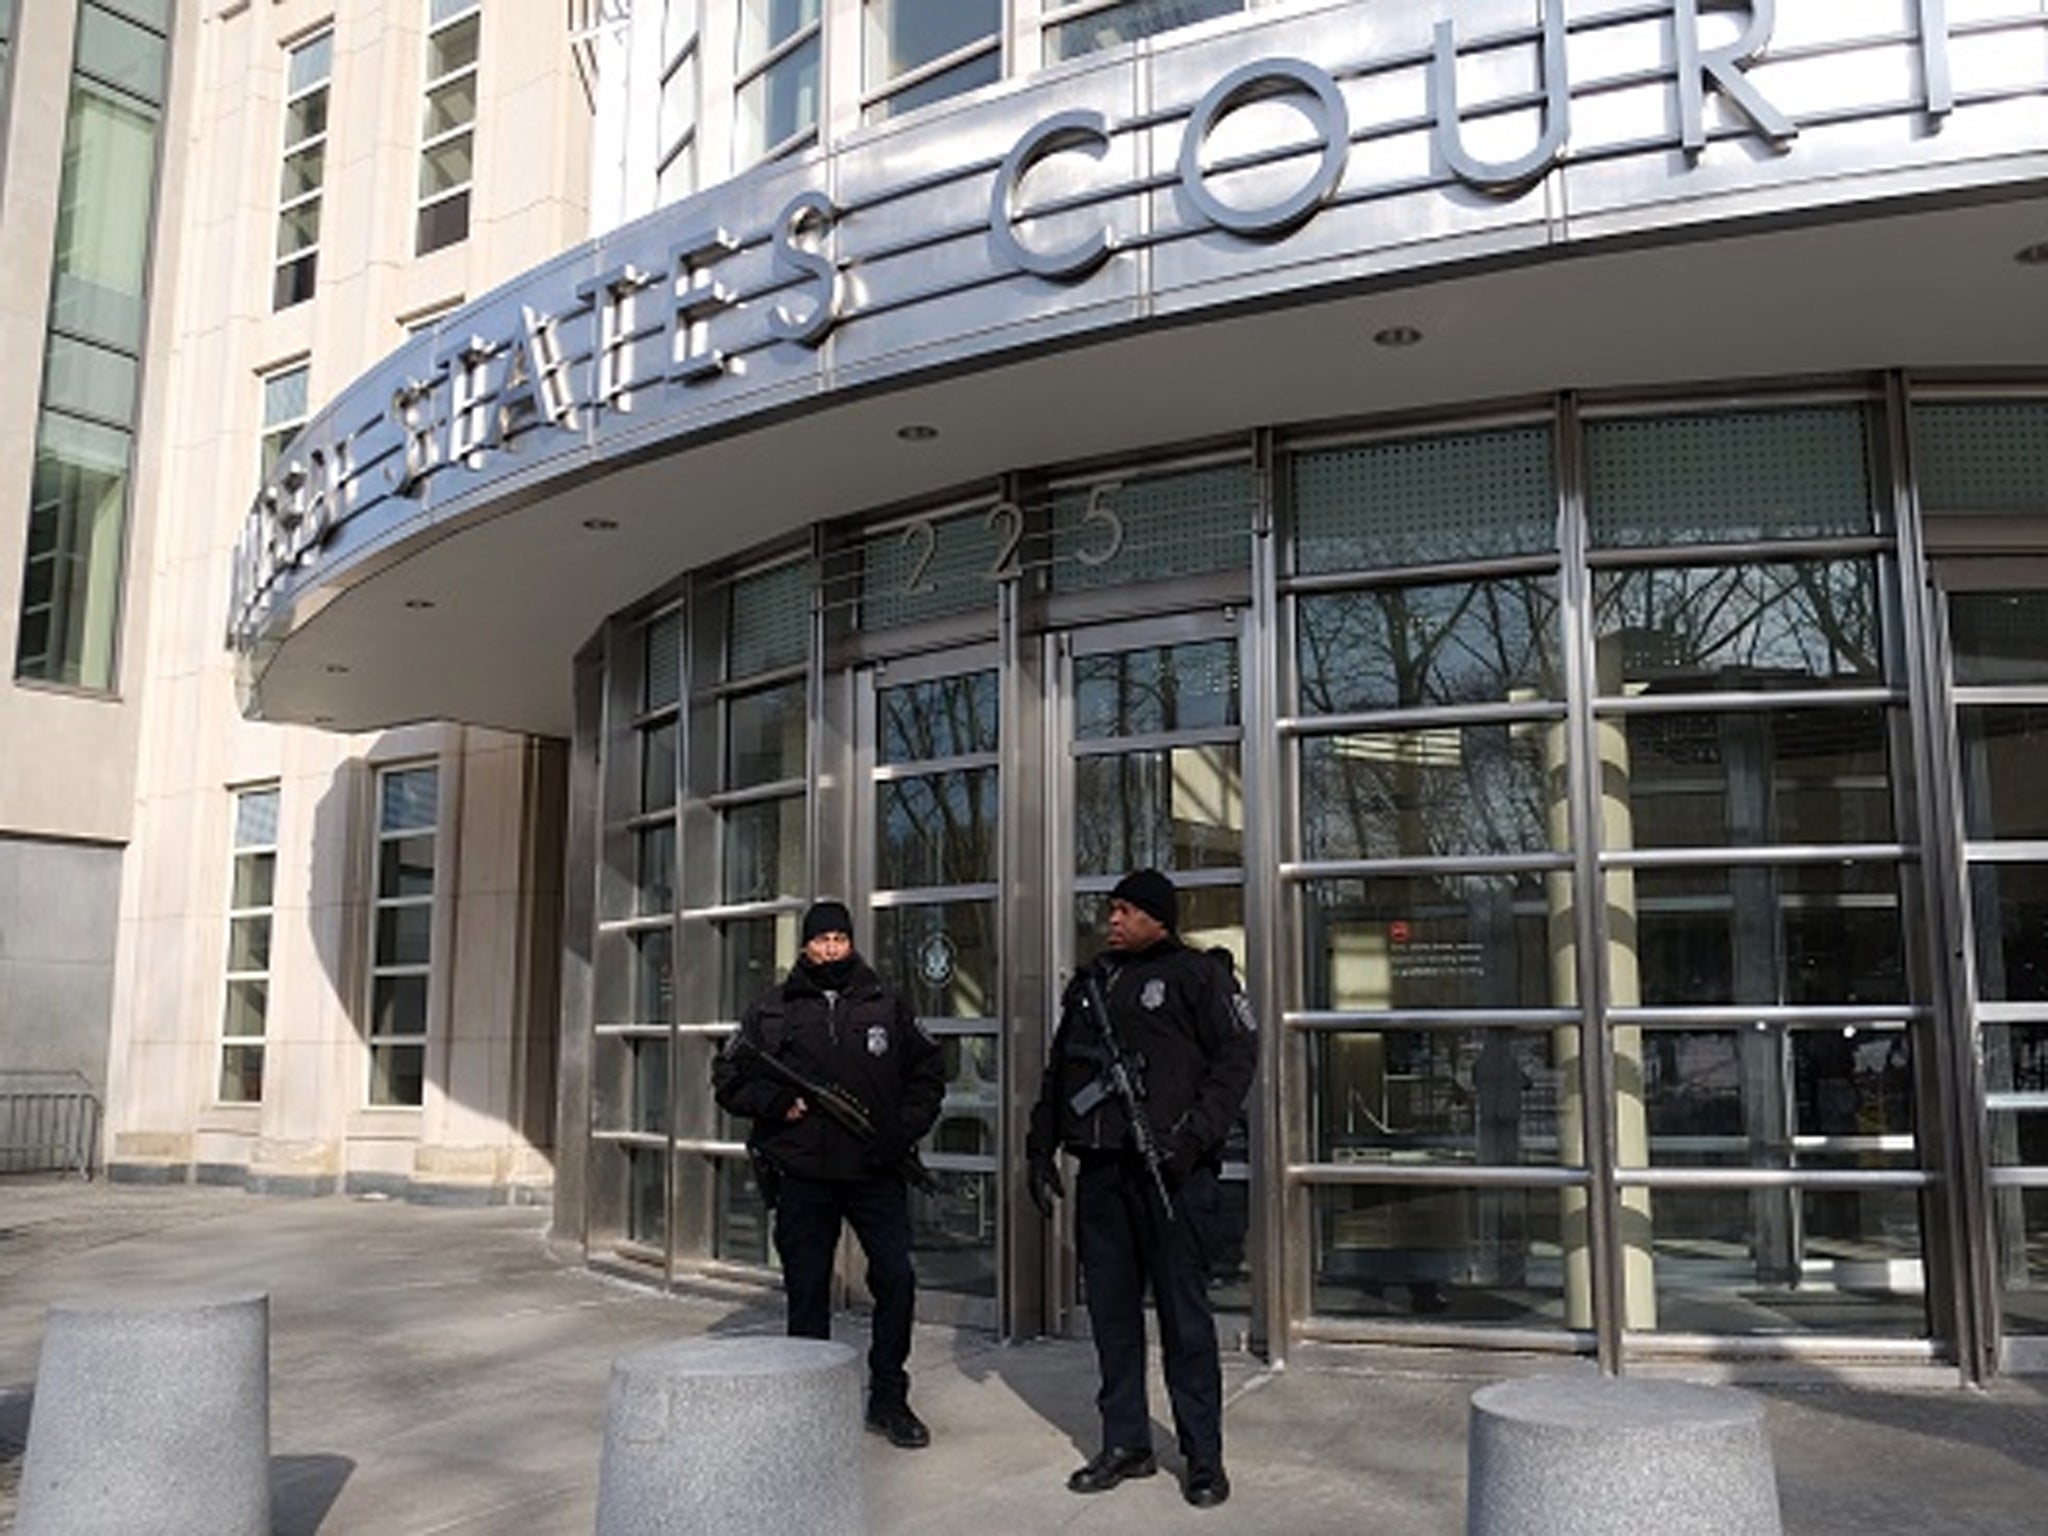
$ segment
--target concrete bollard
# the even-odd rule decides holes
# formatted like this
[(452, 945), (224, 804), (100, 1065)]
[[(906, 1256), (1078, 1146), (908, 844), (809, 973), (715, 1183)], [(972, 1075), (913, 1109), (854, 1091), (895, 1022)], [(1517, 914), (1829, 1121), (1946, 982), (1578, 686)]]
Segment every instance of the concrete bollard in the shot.
[(115, 1531), (153, 1536), (268, 1536), (272, 1526), (269, 1482), (268, 1295), (261, 1292), (211, 1292), (58, 1302), (50, 1308), (36, 1381), (15, 1520), (16, 1536), (101, 1536)]
[(860, 1465), (861, 1399), (856, 1351), (848, 1344), (782, 1336), (686, 1340), (622, 1356), (612, 1365), (601, 1459), (596, 1527), (598, 1536), (720, 1536), (741, 1530), (790, 1530), (810, 1536), (862, 1536), (866, 1525)]
[(1533, 1378), (1489, 1385), (1473, 1394), (1468, 1449), (1467, 1536), (1692, 1536), (1783, 1536), (1776, 1482), (1760, 1401), (1736, 1389), (1690, 1383), (1587, 1376)]

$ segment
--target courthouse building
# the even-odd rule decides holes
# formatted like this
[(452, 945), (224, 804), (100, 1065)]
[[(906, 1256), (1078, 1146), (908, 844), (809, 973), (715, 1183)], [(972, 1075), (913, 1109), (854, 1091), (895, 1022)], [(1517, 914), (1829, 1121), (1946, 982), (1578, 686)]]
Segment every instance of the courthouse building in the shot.
[[(1435, 1345), (1587, 1353), (1613, 1369), (1662, 1355), (1952, 1363), (1968, 1378), (2048, 1365), (2048, 785), (2029, 766), (2048, 738), (2048, 6), (2037, 0), (616, 0), (558, 7), (481, 0), (77, 0), (8, 16), (4, 320), (17, 357), (0, 422), (0, 523), (25, 549), (0, 801), (0, 910), (55, 949), (81, 931), (40, 888), (77, 878), (104, 987), (105, 1159), (114, 1175), (442, 1200), (542, 1198), (592, 1262), (663, 1286), (773, 1281), (762, 1207), (707, 1067), (746, 1002), (790, 963), (810, 897), (845, 896), (862, 946), (945, 1044), (949, 1091), (913, 1216), (926, 1313), (1019, 1336), (1078, 1327), (1071, 1234), (1022, 1198), (1021, 1140), (1065, 974), (1090, 952), (1108, 888), (1133, 865), (1174, 872), (1188, 941), (1232, 950), (1262, 1022), (1262, 1070), (1226, 1170), (1240, 1231), (1216, 1260), (1218, 1297), (1253, 1344)], [(66, 307), (68, 179), (95, 157), (57, 142), (67, 80), (149, 120), (160, 165), (132, 292)], [(88, 49), (116, 23), (162, 49), (149, 93)], [(37, 1032), (2, 992), (6, 1048)]]

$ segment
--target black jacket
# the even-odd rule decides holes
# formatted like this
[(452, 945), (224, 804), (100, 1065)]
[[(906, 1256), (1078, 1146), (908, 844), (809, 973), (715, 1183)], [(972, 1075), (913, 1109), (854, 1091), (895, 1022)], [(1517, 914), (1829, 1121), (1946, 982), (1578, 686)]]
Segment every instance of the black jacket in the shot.
[[(1105, 952), (1088, 964), (1101, 983), (1123, 1053), (1142, 1066), (1145, 1110), (1161, 1155), (1182, 1176), (1199, 1163), (1215, 1163), (1248, 1092), (1257, 1066), (1257, 1038), (1249, 1010), (1237, 1008), (1234, 981), (1218, 959), (1169, 938), (1139, 953)], [(1111, 1093), (1080, 1112), (1075, 1101), (1099, 1097), (1086, 1090), (1102, 1076), (1103, 1057), (1097, 1025), (1084, 999), (1084, 973), (1070, 982), (1027, 1139), (1027, 1156), (1048, 1159), (1059, 1145), (1077, 1153), (1130, 1148), (1129, 1120), (1122, 1100)]]
[[(762, 996), (748, 1011), (735, 1038), (713, 1062), (713, 1082), (716, 1101), (730, 1113), (753, 1121), (748, 1143), (782, 1171), (816, 1179), (847, 1180), (895, 1167), (937, 1119), (945, 1084), (941, 1049), (916, 1021), (906, 1002), (884, 987), (874, 970), (856, 956), (841, 991), (827, 992), (809, 966), (800, 959), (782, 983)], [(799, 1092), (767, 1074), (737, 1043), (742, 1038), (811, 1080), (843, 1089), (861, 1102), (879, 1132), (875, 1143), (866, 1144), (815, 1106), (795, 1123), (783, 1118)]]

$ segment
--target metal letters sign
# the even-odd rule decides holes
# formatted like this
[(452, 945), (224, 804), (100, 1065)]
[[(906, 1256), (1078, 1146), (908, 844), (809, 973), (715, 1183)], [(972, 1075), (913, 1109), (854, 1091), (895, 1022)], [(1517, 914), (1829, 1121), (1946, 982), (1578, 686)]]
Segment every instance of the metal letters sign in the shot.
[[(1910, 32), (1860, 6), (1807, 7), (1782, 101), (1764, 83), (1779, 22), (1776, 0), (1731, 10), (1707, 0), (1598, 7), (1548, 0), (1532, 25), (1525, 6), (1464, 6), (1455, 22), (1418, 0), (1263, 19), (993, 93), (963, 109), (751, 172), (586, 244), (485, 297), (396, 353), (309, 423), (253, 500), (235, 556), (228, 639), (254, 650), (270, 625), (290, 625), (297, 593), (441, 520), (600, 470), (608, 461), (877, 380), (996, 360), (1047, 338), (1137, 325), (1255, 293), (1290, 294), (1343, 284), (1369, 258), (1382, 270), (1442, 266), (1461, 254), (1544, 248), (1665, 219), (1642, 210), (1684, 204), (1687, 219), (1714, 217), (1714, 200), (1776, 191), (1780, 208), (1869, 198), (1883, 173), (1926, 179), (1949, 162), (1958, 186), (1983, 180), (1986, 163), (2048, 152), (2038, 108), (2046, 17), (2037, 8), (1967, 28), (1973, 74), (1961, 82), (1944, 0), (1901, 0)], [(1255, 155), (1217, 150), (1238, 114), (1281, 109), (1298, 125)], [(1376, 181), (1369, 151), (1399, 152), (1428, 171)], [(1443, 227), (1406, 244), (1389, 232), (1391, 208)], [(1424, 113), (1366, 118), (1355, 103), (1414, 96)], [(1857, 129), (1801, 164), (1802, 144), (1847, 121)], [(1600, 122), (1583, 143), (1574, 110), (1597, 98)], [(1542, 187), (1557, 176), (1583, 179), (1548, 201)], [(1825, 87), (1801, 86), (1839, 60)], [(1894, 125), (1873, 149), (1870, 123)]]

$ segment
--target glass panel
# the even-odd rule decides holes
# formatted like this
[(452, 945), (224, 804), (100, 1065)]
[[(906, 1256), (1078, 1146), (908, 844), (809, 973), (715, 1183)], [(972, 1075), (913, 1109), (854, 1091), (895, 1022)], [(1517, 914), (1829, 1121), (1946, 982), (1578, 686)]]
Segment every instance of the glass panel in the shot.
[(232, 888), (230, 904), (234, 909), (267, 908), (273, 904), (276, 857), (272, 852), (238, 854), (233, 861)]
[(1301, 750), (1301, 817), (1305, 853), (1311, 859), (1368, 859), (1545, 852), (1564, 841), (1563, 784), (1552, 785), (1545, 761), (1546, 746), (1562, 726), (1535, 722), (1366, 732), (1304, 740)]
[(1392, 1009), (1551, 1006), (1551, 928), (1552, 911), (1563, 911), (1567, 876), (1534, 872), (1447, 874), (1310, 882), (1303, 887), (1308, 1008), (1354, 1011)]
[(370, 1104), (378, 1106), (416, 1106), (423, 1103), (424, 1064), (424, 1047), (417, 1045), (379, 1045), (371, 1047), (372, 1074)]
[(260, 1103), (262, 1098), (263, 1072), (265, 1048), (258, 1044), (231, 1044), (223, 1047), (221, 1055), (221, 1070), (218, 1088), (218, 1099), (224, 1103)]
[(807, 562), (791, 562), (738, 579), (731, 593), (729, 648), (726, 678), (736, 680), (767, 670), (799, 664), (808, 656), (812, 601), (811, 568)]
[(419, 210), (416, 231), (416, 251), (423, 255), (466, 239), (469, 222), (470, 194), (467, 190)]
[(1227, 639), (1079, 657), (1075, 662), (1075, 735), (1083, 740), (1220, 728), (1239, 724), (1239, 669), (1236, 642)]
[(719, 1160), (715, 1179), (717, 1206), (714, 1218), (713, 1257), (728, 1263), (765, 1267), (770, 1263), (770, 1239), (772, 1220), (760, 1194), (751, 1163), (746, 1158), (725, 1158)]
[(675, 1022), (674, 935), (668, 926), (636, 931), (632, 936), (634, 960), (634, 1008), (631, 1022), (642, 1025), (666, 1025)]
[(322, 202), (318, 199), (302, 203), (280, 212), (277, 227), (276, 254), (280, 257), (288, 256), (317, 244), (321, 225)]
[(136, 360), (127, 354), (52, 333), (48, 339), (45, 367), (43, 402), (46, 408), (116, 422), (127, 421), (134, 407), (138, 367)]
[(873, 629), (925, 621), (969, 610), (994, 606), (999, 586), (990, 574), (1003, 555), (998, 536), (1007, 536), (1012, 528), (988, 508), (958, 514), (919, 519), (906, 526), (881, 529), (862, 539), (857, 547), (858, 571), (836, 579), (858, 581), (859, 627)]
[[(427, 92), (421, 130), (423, 138), (431, 139), (473, 123), (476, 117), (477, 76), (470, 72)], [(463, 174), (454, 178), (457, 182), (469, 180), (466, 167)], [(465, 135), (462, 142), (467, 145), (469, 137)], [(422, 192), (431, 190), (423, 186)]]
[(1884, 678), (1878, 570), (1872, 560), (1600, 571), (1593, 578), (1601, 693), (1803, 688), (1834, 683), (1869, 686)]
[(408, 905), (381, 907), (377, 913), (375, 959), (378, 965), (427, 965), (431, 950), (432, 905), (427, 902)]
[(725, 788), (737, 789), (804, 778), (806, 769), (806, 686), (800, 679), (759, 692), (735, 696), (727, 704), (728, 755)]
[(979, 883), (996, 879), (1000, 821), (997, 769), (990, 768), (939, 773), (887, 781), (876, 786), (877, 886), (882, 889)]
[(230, 920), (227, 969), (237, 972), (262, 971), (269, 969), (270, 959), (272, 920), (268, 913), (260, 916), (236, 918)]
[(947, 1082), (939, 1118), (925, 1145), (938, 1154), (994, 1159), (999, 1153), (1001, 1099), (997, 1037), (991, 1034), (947, 1035), (940, 1039)]
[(937, 1170), (938, 1194), (911, 1191), (912, 1256), (921, 1286), (937, 1291), (993, 1298), (996, 1293), (996, 1247), (997, 1183), (994, 1173)]
[[(1456, 1030), (1318, 1031), (1310, 1039), (1313, 1160), (1323, 1162), (1417, 1162), (1504, 1165), (1557, 1163), (1560, 1145), (1558, 1113), (1561, 1084), (1552, 1033), (1493, 1028)], [(1568, 1043), (1564, 1055), (1575, 1060), (1576, 1047)]]
[[(1864, 1026), (1787, 1028), (1760, 1024), (1747, 1030), (1640, 1031), (1640, 1053), (1651, 1164), (1777, 1168), (1832, 1166), (1835, 1157), (1819, 1152), (1794, 1152), (1792, 1137), (1860, 1138), (1914, 1134), (1910, 1040), (1904, 1029)], [(1914, 1166), (1912, 1153), (1860, 1147), (1837, 1154), (1855, 1159), (1846, 1166)]]
[(1589, 521), (1596, 545), (1629, 547), (1869, 534), (1879, 526), (1872, 483), (1868, 412), (1857, 406), (1820, 407), (1594, 423), (1586, 431)]
[(728, 809), (723, 816), (724, 840), (723, 898), (729, 902), (755, 901), (802, 894), (806, 879), (805, 799), (800, 795)]
[(1744, 1003), (1823, 1004), (1897, 1002), (1905, 999), (1904, 956), (1908, 947), (1902, 930), (1896, 866), (1845, 863), (1777, 868), (1739, 865), (1633, 872), (1609, 872), (1607, 894), (1617, 956), (1624, 956), (1629, 915), (1633, 913), (1642, 1003), (1653, 1005)]
[(57, 229), (51, 327), (134, 351), (140, 346), (155, 167), (158, 114), (83, 80), (76, 82), (71, 101)]
[(881, 735), (878, 757), (885, 764), (934, 760), (996, 752), (998, 745), (999, 699), (997, 672), (991, 670), (884, 688), (879, 695)]
[(640, 731), (640, 811), (650, 812), (668, 809), (676, 803), (678, 778), (679, 726), (673, 718)]
[(1947, 598), (1955, 684), (1959, 686), (1997, 686), (2048, 682), (2048, 592), (1956, 592)]
[(1510, 431), (1411, 440), (1299, 455), (1288, 463), (1296, 523), (1296, 568), (1306, 573), (1445, 563), (1556, 550), (1558, 499), (1549, 428), (1533, 427)]
[(736, 165), (743, 169), (792, 139), (815, 129), (817, 123), (820, 49), (818, 39), (814, 37), (739, 88), (734, 128)]
[(982, 39), (994, 38), (1001, 24), (1002, 0), (866, 0), (864, 83), (870, 91), (901, 75)]
[(380, 849), (379, 895), (386, 898), (430, 896), (434, 888), (435, 862), (435, 837), (431, 834), (385, 839)]
[(1557, 578), (1545, 575), (1469, 583), (1382, 589), (1305, 597), (1297, 603), (1301, 709), (1307, 714), (1563, 698), (1557, 631)]
[(1989, 1112), (1991, 1160), (2001, 1166), (2048, 1167), (2048, 1023), (2011, 1024), (1985, 1023), (1980, 1028), (1986, 1092), (1996, 1097)]
[(644, 915), (671, 911), (675, 905), (676, 837), (673, 823), (662, 824), (641, 829), (636, 835), (636, 913)]
[[(328, 127), (329, 91), (324, 87), (286, 105), (283, 143), (288, 147), (324, 136)], [(313, 152), (324, 152), (324, 146), (316, 146)], [(289, 176), (286, 185), (290, 186)]]
[(428, 979), (423, 975), (379, 976), (374, 979), (371, 1033), (373, 1037), (425, 1035), (427, 1027), (428, 999)]
[(2003, 1321), (2007, 1333), (2048, 1334), (2048, 1188), (1999, 1189), (1991, 1195), (1999, 1226)]
[(422, 150), (418, 193), (423, 200), (468, 184), (473, 179), (473, 133), (466, 131)]
[[(1924, 1337), (1927, 1332), (1917, 1192), (1909, 1190), (1700, 1191), (1656, 1190), (1651, 1195), (1657, 1329), (1664, 1331), (1751, 1335), (1834, 1332), (1882, 1337)], [(1784, 1234), (1797, 1234), (1797, 1242), (1781, 1242)]]
[[(804, 29), (817, 25), (820, 16), (821, 0), (740, 0), (737, 59), (742, 70)], [(950, 5), (959, 0), (944, 0)]]
[(1967, 836), (1976, 839), (2008, 838), (2029, 839), (2048, 838), (2048, 776), (2034, 777), (2048, 756), (2048, 705), (1963, 707), (1957, 711)]
[(926, 1019), (987, 1019), (997, 1015), (999, 978), (995, 904), (986, 900), (879, 908), (874, 914), (874, 948), (871, 958), (877, 970), (897, 986), (917, 1016)]
[(24, 593), (18, 636), (17, 675), (95, 689), (111, 687), (127, 477), (128, 433), (49, 413), (42, 414), (25, 556)]
[(762, 918), (733, 921), (721, 925), (722, 970), (720, 980), (720, 1017), (734, 1020), (770, 986), (780, 981), (793, 965), (799, 948), (799, 915), (793, 912)]
[(1234, 464), (1061, 489), (1052, 499), (1052, 586), (1057, 593), (1079, 592), (1225, 570), (1244, 570), (1249, 564), (1257, 499), (1250, 467)]
[(671, 612), (650, 623), (644, 631), (642, 709), (649, 712), (679, 703), (681, 691), (682, 659), (681, 613)]
[(1626, 722), (1627, 758), (1602, 764), (1610, 801), (1627, 799), (1629, 843), (1639, 848), (1892, 841), (1892, 802), (1884, 712), (1874, 709), (1634, 716)]
[(280, 799), (280, 791), (272, 789), (239, 792), (236, 796), (234, 842), (238, 849), (273, 845), (277, 840)]
[(1222, 743), (1151, 751), (1094, 755), (1077, 759), (1074, 771), (1076, 872), (1085, 875), (1112, 874), (1143, 867), (1183, 870), (1236, 867), (1243, 863), (1244, 810), (1240, 747)]
[(1913, 408), (1914, 460), (1923, 510), (1988, 516), (2004, 515), (2039, 516), (2048, 493), (2048, 401), (1988, 401), (1950, 404), (1917, 403)]
[(386, 832), (433, 829), (438, 812), (438, 774), (434, 767), (388, 772), (381, 776), (380, 830)]
[(467, 68), (477, 62), (480, 32), (480, 15), (473, 13), (458, 22), (432, 31), (428, 36), (425, 78), (435, 80), (456, 70)]
[(265, 376), (263, 380), (263, 424), (267, 429), (304, 422), (309, 410), (308, 369), (300, 367)]
[(266, 978), (238, 978), (227, 982), (222, 1031), (223, 1036), (231, 1038), (261, 1037), (265, 1032), (267, 1015), (267, 998), (268, 982)]
[(292, 48), (288, 55), (287, 94), (297, 95), (317, 83), (327, 80), (331, 73), (333, 33), (326, 32)]
[(665, 1170), (667, 1155), (663, 1148), (634, 1147), (626, 1149), (627, 1184), (626, 1237), (630, 1241), (658, 1248), (665, 1245), (667, 1200)]
[[(1128, 0), (1080, 20), (1049, 28), (1046, 37), (1047, 62), (1057, 62), (1242, 10), (1246, 0)], [(1080, 0), (1064, 0), (1067, 5)]]
[(167, 45), (163, 36), (102, 8), (88, 3), (79, 9), (76, 61), (79, 70), (152, 103), (162, 103)]
[[(273, 308), (280, 310), (308, 300), (314, 294), (317, 272), (317, 255), (309, 254), (279, 268), (273, 280)], [(275, 462), (274, 454), (265, 465), (265, 473)], [(276, 448), (281, 451), (283, 443), (276, 443)]]
[(1560, 1192), (1548, 1189), (1432, 1189), (1344, 1186), (1311, 1189), (1310, 1211), (1315, 1246), (1311, 1304), (1318, 1314), (1444, 1320), (1472, 1326), (1563, 1326), (1564, 1255), (1560, 1238)]
[(670, 1128), (671, 1089), (670, 1067), (671, 1040), (665, 1037), (629, 1038), (627, 1045), (632, 1085), (630, 1119), (625, 1129), (651, 1135), (668, 1135)]
[(1001, 78), (1001, 54), (997, 48), (990, 50), (905, 88), (871, 105), (867, 113), (867, 121), (879, 122), (964, 93)]

